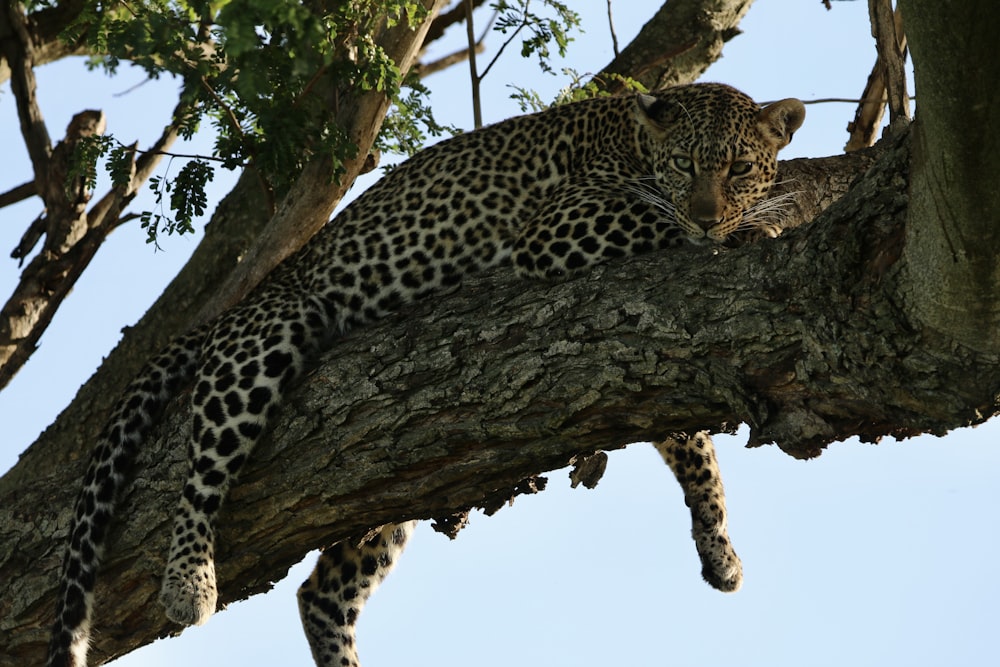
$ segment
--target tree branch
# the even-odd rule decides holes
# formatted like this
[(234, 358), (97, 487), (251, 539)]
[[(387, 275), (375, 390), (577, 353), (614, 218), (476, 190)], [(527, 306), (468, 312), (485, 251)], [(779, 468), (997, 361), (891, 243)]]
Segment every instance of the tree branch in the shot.
[[(577, 279), (558, 284), (526, 283), (503, 270), (475, 278), (451, 295), (430, 300), (338, 342), (289, 397), (267, 441), (255, 452), (220, 521), (220, 586), (225, 603), (265, 590), (307, 551), (390, 520), (450, 515), (537, 473), (566, 465), (574, 457), (675, 431), (727, 430), (749, 421), (757, 444), (773, 439), (795, 456), (813, 456), (828, 441), (857, 433), (866, 439), (946, 429), (991, 415), (997, 368), (968, 353), (946, 367), (899, 315), (892, 301), (898, 268), (892, 253), (905, 212), (905, 182), (889, 189), (886, 182), (906, 173), (906, 151), (898, 149), (847, 203), (799, 233), (714, 255), (711, 248), (684, 248), (598, 268)], [(138, 480), (126, 494), (123, 516), (99, 585), (95, 658), (119, 654), (172, 630), (155, 601), (189, 433), (186, 399), (181, 399), (142, 452)], [(0, 486), (0, 636), (13, 638), (0, 665), (37, 663), (44, 646), (68, 517), (83, 461), (57, 467), (30, 451)], [(827, 166), (841, 172), (834, 180), (813, 181), (800, 161), (782, 166), (806, 202), (828, 182), (845, 183), (870, 161), (861, 154), (828, 159)]]
[[(44, 223), (46, 241), (43, 250), (26, 267), (16, 288), (0, 311), (0, 389), (6, 386), (30, 357), (58, 309), (109, 234), (122, 223), (121, 213), (163, 158), (163, 153), (177, 140), (183, 117), (190, 111), (187, 102), (180, 102), (174, 112), (174, 118), (151, 148), (135, 160), (132, 178), (126, 187), (114, 187), (86, 212), (90, 194), (79, 182), (72, 202), (66, 195), (66, 178), (76, 145), (82, 137), (103, 134), (105, 122), (102, 112), (86, 111), (76, 115), (67, 129), (66, 138), (51, 152), (46, 164), (45, 187), (41, 190), (46, 208)], [(33, 243), (30, 237), (19, 245), (17, 251), (26, 255)], [(26, 236), (36, 236), (39, 225), (33, 223)]]
[(36, 81), (33, 68), (35, 68), (33, 39), (20, 3), (4, 2), (3, 11), (0, 15), (0, 51), (8, 63), (11, 73), (11, 87), (14, 94), (22, 134), (33, 167), (36, 186), (43, 193), (48, 185), (48, 166), (52, 145), (36, 96)]
[(20, 202), (33, 196), (38, 192), (35, 182), (31, 180), (13, 188), (4, 193), (0, 194), (0, 208)]
[[(423, 47), (441, 38), (446, 30), (450, 27), (456, 24), (461, 23), (466, 20), (466, 13), (465, 0), (459, 0), (455, 5), (446, 11), (441, 11), (438, 16), (434, 19), (428, 29), (424, 40)], [(486, 0), (473, 0), (474, 6), (478, 8), (484, 4)]]
[(872, 33), (875, 38), (879, 61), (884, 70), (884, 79), (890, 111), (890, 121), (894, 123), (898, 121), (905, 124), (910, 120), (909, 103), (906, 87), (905, 58), (905, 35), (902, 22), (902, 14), (898, 6), (893, 12), (892, 0), (868, 0), (872, 26)]
[[(651, 90), (695, 81), (714, 62), (720, 57), (724, 43), (739, 33), (737, 25), (752, 5), (752, 1), (740, 0), (674, 0), (664, 4), (642, 29), (639, 35), (603, 70), (602, 75), (631, 77)], [(625, 88), (620, 80), (598, 75), (597, 80), (603, 80), (605, 88), (611, 92), (621, 92)]]
[[(849, 138), (844, 150), (848, 152), (871, 146), (876, 140), (888, 98), (886, 78), (887, 69), (881, 51), (885, 50), (887, 46), (880, 46), (879, 54), (868, 78), (853, 120), (848, 125)], [(893, 15), (896, 46), (900, 54), (905, 54), (906, 40), (903, 30), (901, 10), (897, 7)], [(905, 72), (899, 71), (898, 75), (904, 77), (902, 88), (905, 96)], [(874, 22), (872, 28), (873, 36), (877, 32)], [(883, 29), (880, 34), (884, 35), (887, 31)], [(901, 84), (895, 84), (896, 89)]]
[[(51, 7), (44, 7), (26, 16), (25, 19), (33, 37), (34, 51), (33, 61), (35, 66), (46, 64), (71, 55), (83, 55), (88, 51), (82, 38), (72, 41), (65, 40), (65, 30), (78, 16), (85, 4), (85, 0), (62, 0)], [(0, 60), (0, 85), (10, 79), (12, 72), (11, 63), (3, 56)], [(15, 2), (8, 5), (14, 10)], [(23, 6), (15, 9), (23, 12)], [(0, 56), (5, 55), (0, 51)]]

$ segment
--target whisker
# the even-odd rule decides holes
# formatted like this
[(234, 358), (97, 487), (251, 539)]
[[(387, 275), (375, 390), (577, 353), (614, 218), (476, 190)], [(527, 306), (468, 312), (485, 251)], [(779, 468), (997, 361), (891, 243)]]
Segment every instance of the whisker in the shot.
[(790, 206), (801, 191), (792, 191), (764, 199), (745, 211), (743, 218), (737, 229), (741, 231), (754, 230), (762, 231), (769, 236), (776, 237), (785, 229), (787, 221), (791, 213)]
[(640, 200), (651, 205), (657, 210), (674, 218), (676, 208), (673, 203), (663, 197), (659, 188), (655, 185), (656, 181), (655, 176), (648, 176), (634, 179), (624, 185), (624, 190), (633, 195)]

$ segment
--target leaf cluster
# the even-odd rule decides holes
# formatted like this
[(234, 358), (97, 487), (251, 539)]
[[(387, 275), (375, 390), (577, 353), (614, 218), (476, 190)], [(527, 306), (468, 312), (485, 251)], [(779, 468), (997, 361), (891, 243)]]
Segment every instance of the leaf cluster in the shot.
[[(384, 91), (394, 102), (376, 146), (381, 150), (411, 155), (421, 148), (427, 138), (457, 131), (436, 122), (427, 101), (427, 91), (415, 77), (407, 80), (374, 40), (381, 19), (390, 25), (424, 20), (427, 11), (416, 0), (353, 0), (342, 2), (271, 0), (88, 0), (76, 21), (64, 32), (65, 39), (84, 39), (93, 55), (88, 66), (116, 74), (123, 61), (142, 68), (149, 78), (172, 77), (181, 82), (180, 102), (171, 121), (185, 139), (193, 135), (205, 121), (215, 127), (214, 155), (184, 165), (173, 182), (163, 176), (150, 182), (159, 210), (141, 215), (153, 245), (161, 231), (183, 233), (191, 229), (192, 217), (205, 210), (203, 185), (213, 176), (209, 159), (229, 169), (253, 167), (279, 199), (305, 164), (319, 155), (332, 159), (335, 171), (357, 151), (336, 119), (337, 96), (344, 91)], [(521, 55), (536, 58), (543, 70), (551, 72), (552, 47), (563, 56), (581, 19), (566, 4), (553, 0), (542, 0), (534, 10), (530, 0), (499, 0), (491, 5), (497, 13), (495, 29), (511, 40), (523, 33)], [(80, 146), (78, 173), (93, 185), (98, 161), (105, 156), (116, 184), (126, 176), (132, 150), (108, 135)]]
[(612, 95), (609, 90), (614, 82), (616, 90), (644, 93), (649, 91), (642, 83), (632, 78), (614, 73), (597, 76), (582, 73), (570, 68), (564, 68), (561, 73), (569, 78), (569, 82), (563, 87), (552, 101), (544, 101), (536, 91), (515, 85), (509, 87), (514, 91), (510, 97), (518, 103), (522, 112), (538, 112), (551, 107), (597, 97), (606, 97)]
[(569, 44), (573, 39), (570, 35), (570, 31), (580, 28), (580, 16), (565, 4), (556, 0), (543, 0), (542, 4), (551, 10), (552, 16), (531, 11), (531, 0), (518, 0), (511, 2), (504, 0), (498, 0), (490, 4), (497, 14), (494, 29), (503, 34), (514, 34), (527, 29), (528, 35), (521, 43), (521, 56), (527, 58), (535, 56), (541, 69), (546, 72), (552, 72), (550, 46), (554, 44), (560, 57), (564, 57)]
[[(383, 16), (388, 24), (423, 20), (427, 11), (415, 0), (377, 0), (327, 3), (262, 0), (134, 0), (127, 2), (89, 2), (64, 35), (66, 39), (84, 39), (93, 55), (88, 65), (115, 74), (124, 60), (143, 69), (149, 78), (174, 77), (181, 82), (181, 101), (173, 121), (184, 138), (193, 135), (204, 121), (210, 122), (216, 131), (215, 160), (228, 169), (253, 167), (279, 197), (307, 162), (320, 155), (329, 156), (337, 166), (357, 151), (335, 120), (336, 90), (383, 91), (396, 101), (396, 131), (408, 137), (395, 143), (409, 151), (420, 136), (417, 123), (423, 123), (435, 133), (439, 130), (416, 88), (403, 98), (401, 72), (374, 40), (377, 17)], [(211, 166), (201, 159), (182, 168), (173, 187), (163, 178), (151, 184), (160, 204), (167, 204), (177, 217), (171, 221), (166, 211), (145, 215), (154, 244), (156, 229), (182, 232), (190, 229), (190, 214), (204, 209), (197, 186), (210, 178)], [(108, 137), (84, 146), (78, 169), (92, 183), (98, 159), (107, 155), (113, 165), (122, 145)]]
[[(206, 160), (195, 159), (187, 162), (173, 180), (157, 176), (150, 177), (151, 187), (154, 193), (157, 211), (147, 211), (140, 214), (141, 226), (147, 233), (147, 242), (159, 248), (157, 241), (160, 232), (184, 234), (194, 232), (193, 223), (194, 219), (204, 214), (207, 207), (206, 184), (214, 178), (214, 170)], [(175, 213), (172, 217), (163, 212), (165, 198), (169, 203), (169, 208)]]

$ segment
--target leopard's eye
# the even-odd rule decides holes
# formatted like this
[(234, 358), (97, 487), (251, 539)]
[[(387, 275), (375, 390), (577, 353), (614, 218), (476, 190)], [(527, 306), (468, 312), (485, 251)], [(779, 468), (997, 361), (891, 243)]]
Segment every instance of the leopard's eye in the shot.
[(670, 158), (671, 164), (680, 171), (694, 174), (693, 161), (688, 157), (679, 155), (675, 155)]
[(735, 161), (730, 167), (729, 172), (730, 176), (740, 176), (748, 174), (753, 169), (754, 163), (749, 161)]

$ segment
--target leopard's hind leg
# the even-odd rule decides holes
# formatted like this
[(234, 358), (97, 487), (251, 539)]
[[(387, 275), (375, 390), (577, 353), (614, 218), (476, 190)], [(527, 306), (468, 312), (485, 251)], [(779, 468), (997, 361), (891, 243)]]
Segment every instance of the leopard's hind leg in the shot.
[(740, 588), (742, 581), (742, 565), (730, 541), (727, 530), (727, 516), (723, 485), (712, 439), (707, 432), (699, 432), (692, 436), (682, 433), (673, 434), (654, 446), (671, 469), (683, 489), (686, 505), (691, 509), (692, 523), (692, 533), (702, 564), (702, 576), (709, 584), (722, 592), (733, 592)]
[(355, 623), (367, 599), (384, 579), (395, 564), (415, 526), (415, 520), (399, 524), (384, 525), (375, 535), (361, 541), (348, 539), (335, 544), (322, 552), (310, 577), (303, 583), (298, 592), (298, 599), (301, 619), (316, 665), (320, 667), (358, 667), (355, 636)]

